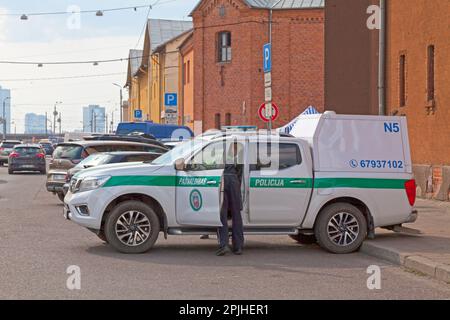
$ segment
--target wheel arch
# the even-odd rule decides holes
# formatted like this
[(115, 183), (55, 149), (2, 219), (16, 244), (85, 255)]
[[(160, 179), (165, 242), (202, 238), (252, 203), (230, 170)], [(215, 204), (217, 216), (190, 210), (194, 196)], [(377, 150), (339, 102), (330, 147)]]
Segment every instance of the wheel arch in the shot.
[(372, 213), (368, 205), (363, 201), (355, 197), (349, 196), (340, 196), (342, 197), (337, 197), (327, 201), (319, 209), (314, 222), (314, 228), (315, 228), (318, 218), (325, 208), (333, 204), (338, 203), (347, 203), (353, 205), (359, 209), (363, 214), (366, 219), (368, 232), (368, 237), (370, 238), (374, 237), (374, 221)]
[(116, 206), (120, 203), (127, 201), (134, 200), (142, 202), (148, 205), (153, 209), (154, 209), (159, 219), (160, 223), (161, 230), (163, 230), (165, 238), (167, 239), (167, 233), (168, 225), (167, 216), (163, 208), (159, 202), (154, 198), (148, 195), (140, 193), (130, 193), (128, 194), (124, 194), (117, 197), (108, 204), (105, 209), (102, 217), (101, 226), (101, 230), (104, 230), (104, 226), (106, 219), (111, 211)]

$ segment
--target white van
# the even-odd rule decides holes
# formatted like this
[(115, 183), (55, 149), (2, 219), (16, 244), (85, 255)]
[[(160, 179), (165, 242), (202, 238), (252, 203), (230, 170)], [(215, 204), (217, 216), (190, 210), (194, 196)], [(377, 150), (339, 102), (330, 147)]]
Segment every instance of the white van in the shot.
[(116, 165), (83, 171), (72, 179), (70, 190), (65, 199), (65, 217), (91, 230), (119, 251), (126, 253), (143, 253), (152, 248), (160, 232), (166, 235), (186, 235), (215, 234), (220, 223), (221, 186), (224, 165), (230, 143), (239, 143), (241, 152), (239, 158), (244, 165), (242, 186), (244, 234), (288, 235), (300, 242), (316, 241), (325, 249), (334, 253), (348, 253), (357, 251), (368, 235), (373, 236), (375, 227), (392, 227), (416, 221), (417, 212), (413, 210), (416, 187), (413, 179), (406, 120), (401, 117), (351, 116), (327, 113), (323, 115), (301, 116), (292, 134), (296, 136), (264, 132), (219, 132), (202, 136), (178, 146), (152, 163), (145, 164)]

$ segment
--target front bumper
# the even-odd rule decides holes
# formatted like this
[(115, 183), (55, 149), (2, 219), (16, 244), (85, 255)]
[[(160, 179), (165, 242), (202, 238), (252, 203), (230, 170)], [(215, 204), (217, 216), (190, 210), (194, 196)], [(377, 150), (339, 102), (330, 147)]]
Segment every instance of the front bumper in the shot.
[[(64, 217), (69, 220), (74, 222), (84, 227), (95, 230), (100, 230), (103, 214), (106, 207), (113, 198), (113, 195), (106, 189), (99, 188), (94, 190), (78, 193), (73, 193), (69, 191), (65, 197), (64, 202)], [(80, 207), (87, 207), (88, 211), (88, 215), (80, 213)]]

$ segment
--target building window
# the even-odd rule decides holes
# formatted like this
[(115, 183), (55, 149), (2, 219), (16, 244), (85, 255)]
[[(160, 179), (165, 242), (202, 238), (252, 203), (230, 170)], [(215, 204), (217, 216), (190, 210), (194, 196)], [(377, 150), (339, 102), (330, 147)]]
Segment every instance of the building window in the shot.
[(399, 67), (399, 97), (400, 107), (405, 107), (406, 105), (406, 55), (404, 54), (400, 56)]
[(427, 95), (428, 101), (434, 101), (435, 97), (435, 49), (434, 45), (430, 45), (428, 48), (428, 56), (427, 69), (428, 67), (427, 74)]
[(221, 117), (220, 113), (216, 113), (215, 116), (215, 128), (217, 129), (221, 129)]
[(231, 113), (226, 113), (225, 118), (225, 125), (227, 126), (231, 126)]
[(185, 62), (183, 65), (182, 76), (184, 86), (186, 83), (187, 85), (187, 67)]
[(232, 57), (231, 38), (231, 33), (227, 31), (225, 32), (220, 32), (218, 35), (218, 61), (221, 62), (230, 62)]

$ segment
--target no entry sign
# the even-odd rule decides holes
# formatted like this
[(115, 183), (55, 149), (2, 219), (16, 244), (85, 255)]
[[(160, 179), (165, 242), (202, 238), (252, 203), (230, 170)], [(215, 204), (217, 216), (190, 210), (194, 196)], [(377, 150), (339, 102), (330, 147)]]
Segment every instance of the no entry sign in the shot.
[(278, 118), (279, 114), (279, 109), (277, 105), (273, 103), (263, 103), (260, 107), (258, 111), (258, 114), (261, 120), (265, 122), (269, 122), (270, 120), (274, 121)]

